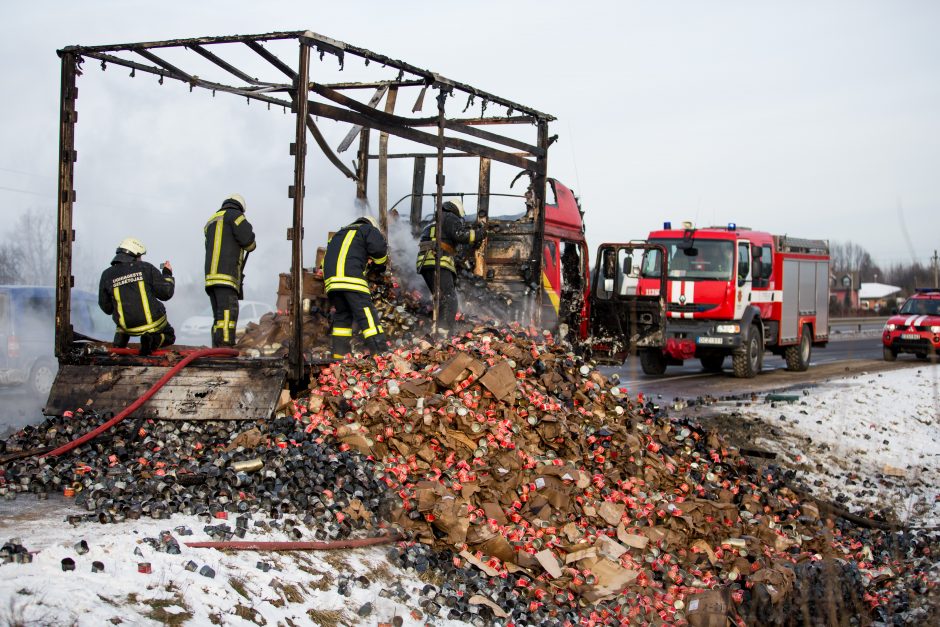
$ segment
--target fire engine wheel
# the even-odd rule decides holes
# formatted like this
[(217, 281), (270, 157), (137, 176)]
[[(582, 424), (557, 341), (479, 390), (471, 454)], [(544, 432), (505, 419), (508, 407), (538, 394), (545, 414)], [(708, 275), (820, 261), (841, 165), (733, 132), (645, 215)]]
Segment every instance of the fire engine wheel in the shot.
[(659, 376), (664, 374), (667, 366), (665, 354), (658, 350), (645, 350), (640, 352), (640, 361), (643, 372), (648, 375)]
[(738, 378), (753, 378), (761, 371), (762, 367), (764, 348), (760, 328), (756, 325), (752, 325), (749, 331), (742, 351), (738, 353), (733, 354), (732, 361), (734, 376)]
[(897, 352), (892, 349), (888, 347), (883, 347), (883, 357), (886, 362), (892, 362), (896, 361), (897, 357)]
[(796, 345), (786, 347), (784, 353), (788, 371), (801, 372), (808, 370), (810, 360), (812, 344), (812, 333), (810, 325), (803, 325), (799, 343)]
[(722, 372), (725, 355), (719, 354), (709, 354), (701, 357), (700, 359), (703, 369), (708, 372)]

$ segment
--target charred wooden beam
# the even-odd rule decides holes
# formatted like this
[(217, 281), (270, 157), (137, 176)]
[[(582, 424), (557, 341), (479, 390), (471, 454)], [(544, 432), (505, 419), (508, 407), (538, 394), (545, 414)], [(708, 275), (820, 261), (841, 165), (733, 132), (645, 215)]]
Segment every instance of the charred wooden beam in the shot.
[(291, 267), (292, 277), (291, 322), (292, 337), (289, 347), (288, 358), (289, 378), (295, 385), (300, 383), (304, 373), (303, 342), (302, 276), (303, 272), (303, 224), (306, 142), (309, 103), (305, 87), (309, 79), (309, 64), (310, 48), (302, 42), (299, 47), (298, 71), (295, 75), (294, 110), (296, 117), (296, 127), (294, 151), (293, 228)]
[(202, 45), (194, 44), (188, 47), (214, 64), (218, 66), (249, 84), (261, 86), (260, 85), (274, 86), (277, 84), (264, 82), (254, 77), (248, 75), (213, 53), (207, 50)]
[[(337, 152), (343, 152), (348, 149), (352, 142), (362, 129), (362, 127), (358, 125), (354, 125), (349, 131), (337, 148)], [(381, 99), (388, 89), (388, 86), (379, 86), (369, 101), (368, 107), (372, 108), (376, 107)]]
[[(309, 105), (311, 112), (315, 115), (369, 127), (419, 143), (434, 146), (438, 143), (438, 138), (429, 133), (382, 122), (371, 117), (352, 111), (317, 102), (311, 101)], [(533, 170), (537, 167), (536, 163), (511, 153), (458, 138), (448, 137), (443, 138), (445, 147), (463, 151), (527, 170)]]
[[(388, 206), (388, 162), (387, 158), (389, 137), (387, 132), (381, 132), (379, 142), (379, 221), (382, 232), (387, 238), (388, 232), (387, 212)], [(385, 108), (385, 112), (390, 114), (394, 112), (397, 98), (398, 88), (394, 86), (388, 89)]]
[(72, 341), (72, 326), (70, 322), (70, 301), (72, 281), (72, 247), (74, 236), (72, 227), (73, 207), (75, 196), (73, 184), (76, 155), (74, 148), (77, 113), (76, 106), (77, 94), (76, 80), (78, 56), (69, 52), (61, 54), (60, 103), (57, 214), (57, 246), (55, 344), (55, 356), (61, 359), (67, 355)]
[(266, 95), (262, 90), (239, 88), (192, 77), (193, 83), (187, 78), (168, 73), (166, 69), (143, 64), (104, 53), (93, 52), (83, 55), (89, 58), (97, 59), (104, 62), (129, 68), (135, 71), (139, 71), (183, 82), (214, 91), (219, 91), (236, 95), (287, 108), (291, 108), (291, 101), (276, 98)]
[[(389, 159), (436, 158), (437, 153), (390, 153), (386, 156)], [(477, 158), (479, 155), (461, 152), (445, 152), (444, 158)], [(507, 154), (513, 155), (524, 158), (530, 155), (526, 152), (512, 152)], [(378, 159), (380, 155), (371, 154), (366, 157), (369, 159)]]
[(333, 151), (317, 126), (312, 116), (307, 115), (307, 127), (317, 143), (329, 161), (347, 177), (352, 180), (358, 180), (357, 176), (345, 165)]
[(292, 80), (296, 78), (296, 72), (282, 61), (275, 55), (266, 49), (254, 40), (251, 40), (243, 42), (260, 56), (266, 60)]
[(410, 214), (410, 220), (412, 235), (416, 238), (420, 236), (420, 223), (423, 210), (423, 203), (426, 161), (427, 157), (423, 156), (419, 156), (414, 159), (414, 166), (412, 186), (412, 198)]

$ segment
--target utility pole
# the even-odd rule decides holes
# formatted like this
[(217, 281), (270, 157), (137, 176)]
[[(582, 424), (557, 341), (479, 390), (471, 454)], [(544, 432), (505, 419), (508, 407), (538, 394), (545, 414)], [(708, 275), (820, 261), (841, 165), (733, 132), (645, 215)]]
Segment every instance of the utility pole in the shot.
[(940, 265), (938, 265), (938, 253), (935, 248), (934, 254), (932, 258), (933, 263), (934, 279), (934, 288), (940, 288), (940, 281), (937, 280), (940, 279)]

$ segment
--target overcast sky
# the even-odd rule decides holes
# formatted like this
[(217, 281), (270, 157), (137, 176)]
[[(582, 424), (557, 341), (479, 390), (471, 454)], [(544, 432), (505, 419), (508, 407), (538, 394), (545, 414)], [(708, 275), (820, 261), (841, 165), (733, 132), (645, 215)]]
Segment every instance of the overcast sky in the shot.
[[(0, 60), (5, 91), (0, 107), (0, 198), (8, 226), (18, 213), (32, 207), (53, 211), (58, 127), (59, 62), (55, 50), (70, 44), (92, 45), (182, 37), (306, 29), (389, 55), (557, 116), (550, 131), (560, 137), (549, 153), (549, 172), (581, 195), (591, 248), (604, 241), (639, 238), (665, 221), (695, 220), (699, 225), (732, 221), (777, 233), (858, 242), (881, 263), (927, 261), (940, 242), (940, 4), (934, 1), (640, 2), (372, 2), (266, 1), (45, 1), (5, 3), (0, 11)], [(292, 117), (224, 95), (189, 94), (186, 86), (165, 84), (113, 67), (104, 72), (89, 61), (79, 82), (76, 184), (77, 257), (94, 284), (120, 238), (131, 233), (145, 240), (155, 263), (169, 256), (182, 276), (198, 279), (202, 261), (202, 225), (226, 195), (237, 190), (248, 198), (249, 215), (261, 235), (258, 254), (248, 269), (251, 297), (273, 302), (274, 273), (287, 270), (288, 249), (283, 237), (290, 217), (291, 160), (286, 149), (293, 132)], [(308, 254), (326, 231), (337, 227), (351, 214), (355, 189), (311, 145), (307, 200)], [(393, 202), (410, 190), (410, 170), (394, 167), (389, 195)], [(348, 128), (331, 123), (323, 128), (334, 147)], [(312, 72), (336, 71), (335, 59), (314, 60)]]

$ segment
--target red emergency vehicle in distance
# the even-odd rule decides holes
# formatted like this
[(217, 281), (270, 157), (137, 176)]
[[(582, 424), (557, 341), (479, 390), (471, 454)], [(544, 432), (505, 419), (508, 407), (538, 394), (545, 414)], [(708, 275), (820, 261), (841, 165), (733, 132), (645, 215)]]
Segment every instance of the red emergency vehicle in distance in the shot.
[[(765, 350), (784, 356), (789, 370), (802, 371), (808, 368), (812, 346), (824, 346), (828, 340), (829, 258), (827, 242), (779, 236), (734, 225), (696, 229), (688, 222), (682, 229), (674, 229), (666, 222), (664, 229), (649, 233), (648, 244), (657, 246), (645, 252), (636, 287), (637, 296), (665, 296), (665, 325), (661, 345), (638, 349), (643, 372), (655, 375), (663, 374), (668, 365), (681, 365), (684, 360), (698, 358), (706, 370), (720, 371), (727, 356), (731, 356), (735, 376), (749, 378), (760, 372)], [(660, 295), (664, 255), (666, 263), (666, 295)]]
[(940, 354), (940, 288), (919, 288), (915, 294), (905, 301), (899, 311), (886, 322), (883, 332), (883, 340), (884, 360), (895, 361), (899, 353), (913, 353), (919, 358), (936, 360)]

